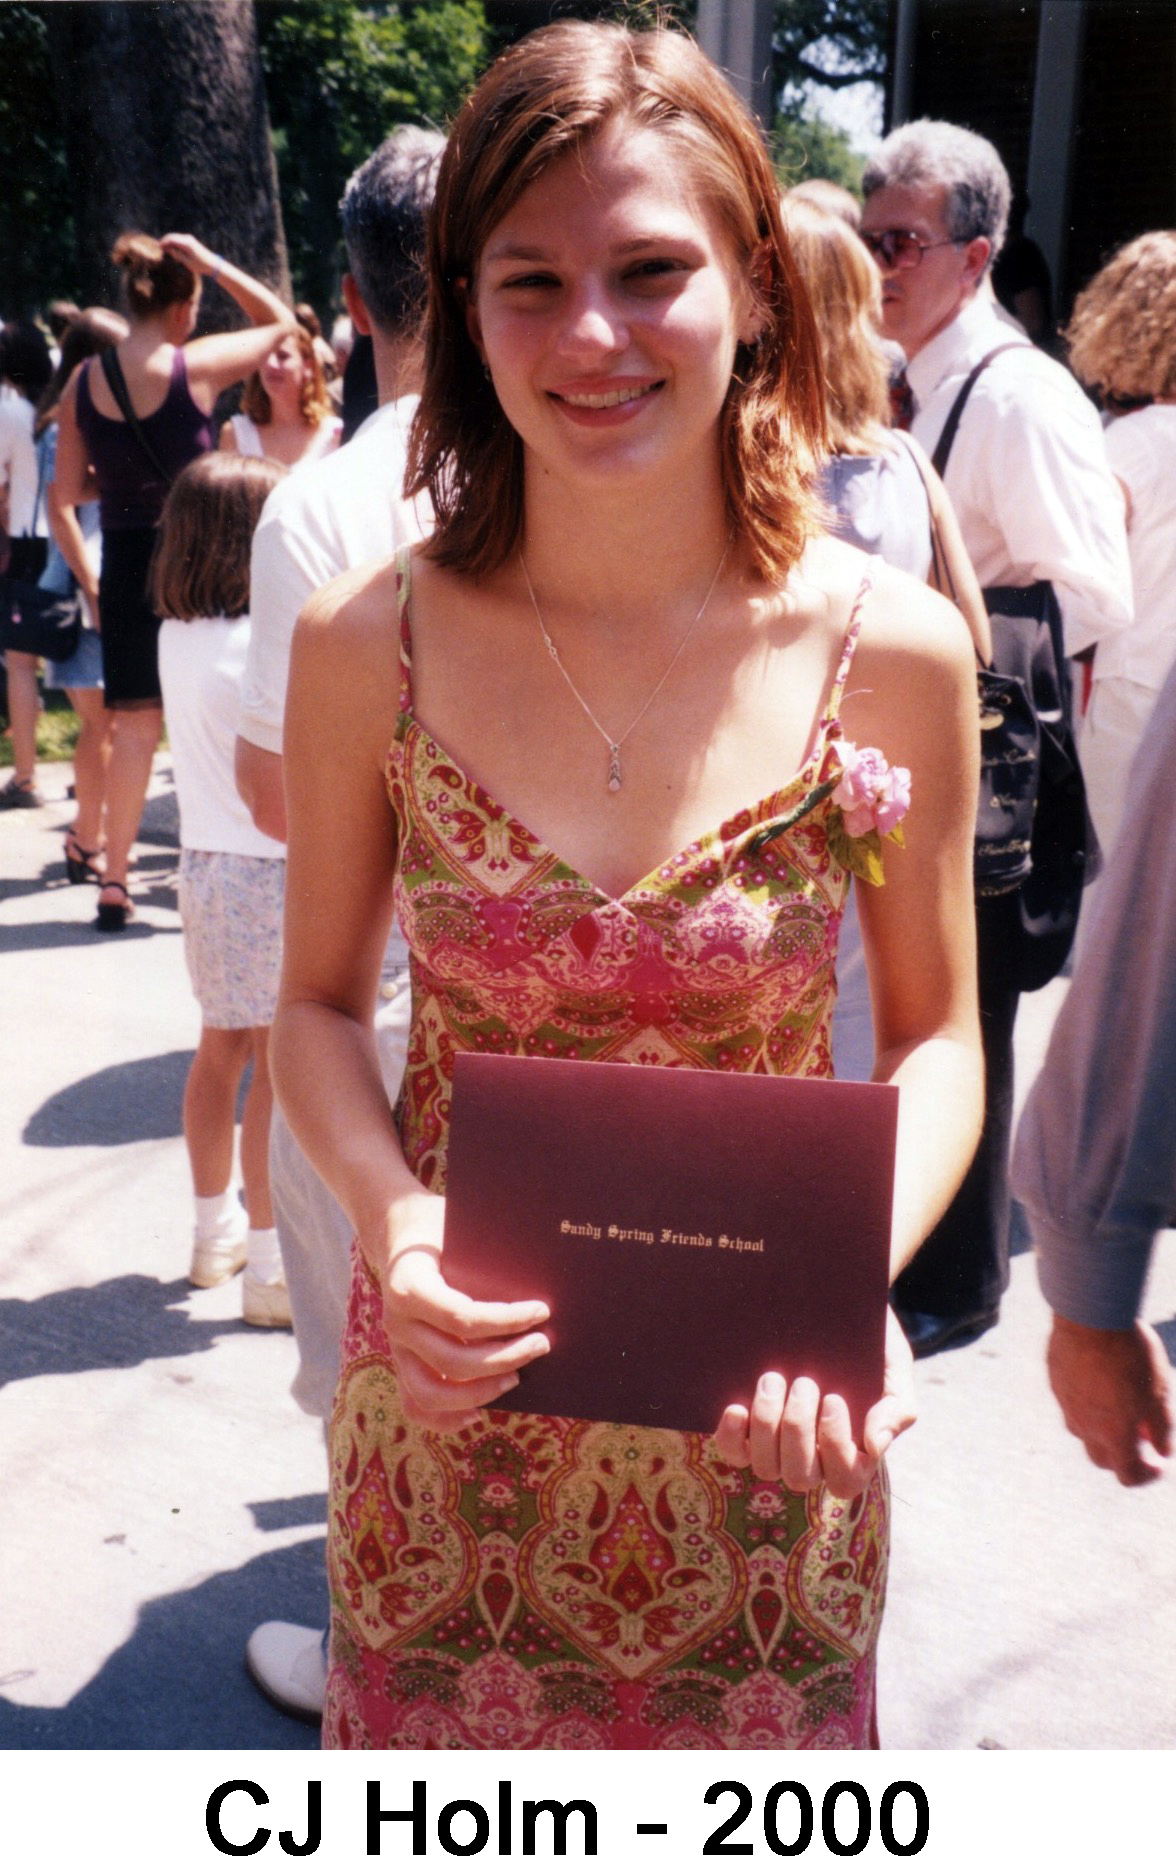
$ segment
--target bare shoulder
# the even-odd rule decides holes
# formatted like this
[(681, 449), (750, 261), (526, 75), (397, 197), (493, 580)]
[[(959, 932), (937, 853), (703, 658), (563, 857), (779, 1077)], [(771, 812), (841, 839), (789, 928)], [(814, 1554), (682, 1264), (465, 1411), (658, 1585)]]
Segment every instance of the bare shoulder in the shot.
[(292, 684), (297, 682), (302, 693), (320, 706), (335, 698), (357, 723), (369, 716), (382, 726), (397, 710), (399, 653), (398, 598), (395, 564), (385, 560), (345, 571), (312, 594), (299, 615), (294, 634), (291, 664)]

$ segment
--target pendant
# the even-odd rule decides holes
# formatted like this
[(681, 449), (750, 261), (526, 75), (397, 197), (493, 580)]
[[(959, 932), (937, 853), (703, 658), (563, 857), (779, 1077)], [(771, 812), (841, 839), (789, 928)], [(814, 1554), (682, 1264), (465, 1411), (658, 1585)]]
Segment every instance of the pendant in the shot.
[(620, 748), (619, 744), (610, 744), (610, 756), (608, 786), (610, 792), (618, 792), (621, 786)]

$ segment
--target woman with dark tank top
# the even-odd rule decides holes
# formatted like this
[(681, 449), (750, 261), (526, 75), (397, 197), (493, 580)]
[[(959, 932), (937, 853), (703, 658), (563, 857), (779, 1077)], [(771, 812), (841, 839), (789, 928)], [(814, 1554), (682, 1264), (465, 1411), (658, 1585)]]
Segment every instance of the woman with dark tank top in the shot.
[[(159, 623), (147, 597), (148, 574), (159, 517), (170, 483), (184, 466), (215, 443), (211, 409), (219, 395), (255, 370), (294, 325), (293, 314), (274, 293), (188, 235), (166, 235), (161, 242), (135, 232), (121, 236), (111, 257), (123, 273), (130, 334), (113, 352), (136, 423), (130, 424), (101, 361), (86, 361), (69, 383), (60, 404), (56, 479), (58, 496), (68, 504), (99, 496), (103, 547), (98, 610), (102, 638), (106, 710), (113, 713), (114, 736), (108, 774), (106, 867), (98, 902), (98, 929), (121, 931), (133, 911), (126, 878), (163, 718), (156, 651)], [(249, 329), (192, 338), (204, 276), (225, 290), (250, 320)]]

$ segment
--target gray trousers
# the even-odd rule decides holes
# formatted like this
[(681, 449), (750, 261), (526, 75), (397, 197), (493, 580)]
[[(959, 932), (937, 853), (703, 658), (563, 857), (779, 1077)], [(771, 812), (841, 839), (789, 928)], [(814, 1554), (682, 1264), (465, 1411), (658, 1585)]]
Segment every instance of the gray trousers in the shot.
[[(350, 1278), (351, 1222), (301, 1150), (276, 1102), (271, 1127), (269, 1160), (272, 1196), (300, 1363), (291, 1391), (299, 1407), (325, 1421), (330, 1417), (339, 1371), (340, 1345), (346, 1317)], [(408, 972), (404, 971), (383, 981), (375, 1025), (381, 1073), (390, 1105), (397, 1099), (405, 1066), (411, 1004)]]

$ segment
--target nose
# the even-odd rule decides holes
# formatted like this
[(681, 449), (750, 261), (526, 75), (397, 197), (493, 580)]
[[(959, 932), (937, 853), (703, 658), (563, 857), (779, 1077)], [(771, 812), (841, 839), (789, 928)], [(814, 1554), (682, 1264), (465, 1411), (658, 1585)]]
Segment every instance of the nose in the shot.
[(627, 321), (605, 282), (593, 278), (577, 283), (569, 296), (559, 336), (559, 349), (569, 357), (597, 358), (601, 355), (624, 351), (630, 341)]

